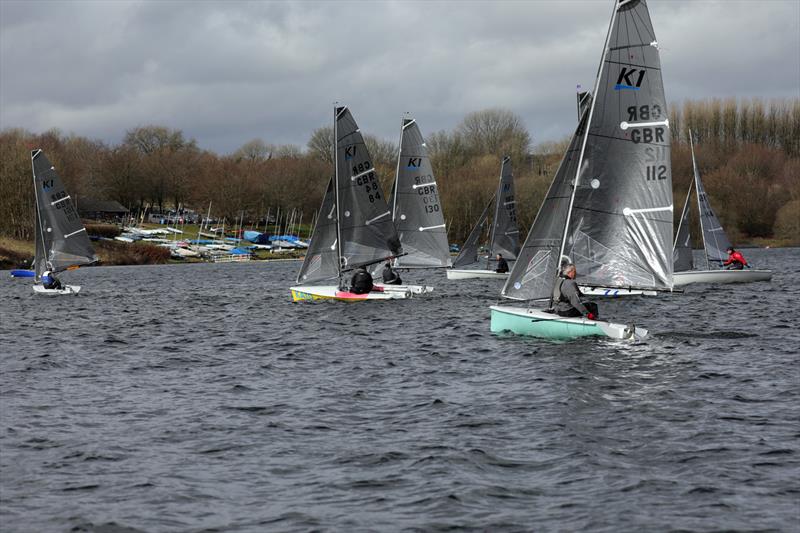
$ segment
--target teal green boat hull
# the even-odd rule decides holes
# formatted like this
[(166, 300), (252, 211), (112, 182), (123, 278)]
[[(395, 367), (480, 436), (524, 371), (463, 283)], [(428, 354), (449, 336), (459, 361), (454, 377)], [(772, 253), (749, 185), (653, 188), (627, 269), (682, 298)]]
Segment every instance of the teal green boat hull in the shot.
[(520, 335), (555, 340), (570, 340), (590, 336), (598, 336), (619, 339), (641, 339), (647, 336), (647, 331), (630, 325), (615, 324), (602, 321), (594, 321), (583, 318), (567, 318), (537, 310), (518, 307), (502, 306), (491, 306), (491, 331), (495, 333), (510, 332)]

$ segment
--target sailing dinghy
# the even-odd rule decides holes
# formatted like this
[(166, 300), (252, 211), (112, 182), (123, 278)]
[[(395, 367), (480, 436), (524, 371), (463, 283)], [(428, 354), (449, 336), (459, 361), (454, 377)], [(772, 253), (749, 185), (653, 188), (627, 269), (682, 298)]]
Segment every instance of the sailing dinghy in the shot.
[[(693, 283), (738, 283), (762, 281), (770, 281), (773, 271), (753, 269), (731, 270), (722, 269), (721, 264), (729, 257), (726, 251), (731, 245), (719, 220), (712, 209), (702, 183), (693, 148), (693, 138), (690, 130), (689, 135), (693, 166), (694, 178), (689, 187), (673, 249), (674, 265), (674, 286), (681, 286)], [(689, 223), (689, 207), (693, 185), (696, 190), (700, 223), (706, 261), (706, 270), (694, 270)], [(710, 269), (710, 262), (720, 264), (720, 269)]]
[[(404, 117), (402, 124), (395, 183), (393, 189), (392, 218), (405, 254), (394, 259), (394, 267), (402, 269), (420, 269), (447, 268), (452, 266), (446, 228), (436, 182), (424, 140), (416, 120)], [(409, 289), (414, 295), (433, 291), (433, 287), (416, 285), (387, 285), (376, 283), (385, 290), (398, 290)], [(382, 266), (378, 263), (375, 274), (379, 274)]]
[[(549, 300), (563, 259), (576, 265), (580, 285), (648, 291), (670, 291), (672, 287), (672, 198), (669, 126), (661, 75), (659, 53), (645, 0), (616, 0), (595, 84), (594, 97), (585, 110), (517, 261), (501, 293), (505, 298), (534, 301)], [(564, 340), (587, 336), (603, 336), (618, 339), (647, 337), (647, 330), (638, 327), (584, 318), (564, 318), (541, 308), (497, 305), (491, 307), (491, 331), (513, 333), (556, 340)]]
[[(352, 302), (371, 300), (404, 299), (412, 295), (407, 288), (387, 286), (362, 295), (349, 292), (346, 275), (357, 268), (373, 265), (402, 254), (402, 248), (375, 170), (358, 126), (347, 107), (336, 105), (334, 114), (335, 162), (335, 176), (330, 180), (324, 197), (306, 256), (297, 278), (299, 285), (290, 288), (294, 301), (322, 300), (326, 299)], [(336, 280), (336, 285), (309, 285), (314, 282)]]
[(62, 289), (46, 289), (41, 283), (43, 274), (48, 270), (55, 273), (94, 263), (98, 260), (78, 213), (54, 168), (40, 148), (31, 152), (33, 179), (36, 205), (35, 218), (35, 240), (34, 277), (36, 284), (32, 286), (35, 293), (50, 296), (77, 294), (82, 287), (75, 285), (64, 285)]
[[(519, 232), (517, 223), (515, 194), (511, 160), (510, 156), (505, 156), (502, 161), (500, 178), (497, 190), (470, 233), (461, 251), (453, 263), (453, 268), (446, 270), (448, 279), (457, 280), (480, 278), (501, 279), (508, 279), (509, 273), (499, 273), (488, 268), (490, 263), (499, 253), (508, 261), (512, 261), (516, 259), (520, 249), (519, 242)], [(492, 202), (496, 203), (490, 236), (489, 252), (485, 269), (463, 268), (478, 262), (478, 250), (479, 244)]]

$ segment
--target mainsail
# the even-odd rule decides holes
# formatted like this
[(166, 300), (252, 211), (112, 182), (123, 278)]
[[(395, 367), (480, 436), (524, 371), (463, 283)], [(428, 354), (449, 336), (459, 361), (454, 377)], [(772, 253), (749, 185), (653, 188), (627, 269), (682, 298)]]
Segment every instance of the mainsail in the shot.
[(689, 188), (682, 212), (673, 248), (674, 272), (688, 271), (693, 269), (693, 263), (690, 228), (689, 211), (693, 182), (690, 182)]
[(595, 88), (595, 97), (590, 108), (588, 131), (583, 141), (573, 200), (563, 251), (577, 267), (583, 285), (671, 290), (672, 286), (672, 246), (673, 215), (669, 125), (661, 72), (658, 46), (645, 0), (617, 0)]
[(337, 278), (339, 274), (338, 262), (337, 229), (337, 218), (334, 185), (334, 180), (332, 177), (328, 184), (305, 258), (297, 278), (298, 283), (311, 282)]
[(342, 271), (373, 263), (382, 259), (402, 254), (402, 248), (391, 217), (391, 213), (379, 183), (376, 171), (361, 134), (356, 123), (347, 107), (335, 107), (336, 171), (336, 198), (338, 225), (338, 244)]
[(588, 119), (588, 107), (585, 106), (578, 125), (542, 204), (501, 294), (508, 298), (524, 300), (544, 299), (550, 297), (555, 279), (553, 274), (560, 265), (559, 252), (567, 216), (572, 190), (572, 181), (576, 174), (581, 145)]
[(490, 256), (502, 254), (504, 258), (511, 260), (516, 258), (519, 251), (519, 232), (517, 224), (516, 205), (511, 160), (510, 156), (505, 156), (502, 160), (500, 181), (496, 195), (496, 206), (492, 229), (490, 245)]
[(466, 240), (459, 254), (453, 262), (453, 267), (457, 268), (475, 263), (478, 259), (478, 252), (479, 242), (484, 230), (485, 225), (488, 219), (489, 210), (496, 196), (493, 196), (488, 203), (481, 214)]
[(73, 266), (90, 264), (98, 260), (78, 213), (54, 168), (41, 149), (31, 151), (32, 166), (36, 205), (36, 227), (35, 277), (37, 281), (41, 279), (41, 275), (47, 270), (58, 272)]
[(412, 119), (403, 119), (396, 180), (394, 188), (393, 220), (405, 255), (397, 259), (396, 267), (447, 267), (452, 265), (446, 229), (435, 179), (425, 143), (416, 121)]
[(726, 249), (731, 246), (731, 244), (711, 206), (701, 180), (694, 154), (692, 134), (690, 130), (690, 143), (693, 161), (693, 167), (696, 191), (697, 195), (701, 229), (703, 237), (707, 266), (708, 268), (708, 262), (724, 262), (728, 256)]

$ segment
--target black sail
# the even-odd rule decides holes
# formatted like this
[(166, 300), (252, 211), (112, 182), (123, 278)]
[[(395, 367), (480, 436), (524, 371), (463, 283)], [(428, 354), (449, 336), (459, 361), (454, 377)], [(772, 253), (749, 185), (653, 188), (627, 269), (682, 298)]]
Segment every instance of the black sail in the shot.
[(297, 277), (299, 283), (312, 282), (337, 278), (339, 274), (338, 262), (337, 221), (334, 185), (334, 181), (332, 177), (328, 184), (305, 258)]
[(516, 258), (519, 252), (519, 232), (517, 223), (515, 194), (511, 160), (510, 156), (505, 156), (502, 162), (500, 180), (496, 196), (497, 201), (493, 223), (490, 244), (490, 254), (494, 256), (501, 253), (504, 258), (512, 260)]
[(57, 272), (73, 266), (90, 264), (98, 260), (76, 209), (54, 168), (41, 150), (33, 150), (31, 154), (36, 204), (36, 218), (37, 230), (35, 266), (36, 278), (40, 279), (42, 273), (46, 270)]
[(711, 206), (707, 195), (703, 185), (694, 155), (693, 144), (693, 140), (690, 131), (690, 144), (692, 153), (694, 178), (698, 202), (701, 229), (703, 237), (705, 251), (707, 262), (722, 262), (727, 260), (728, 255), (726, 249), (732, 246), (719, 220)]
[(460, 268), (478, 262), (478, 254), (479, 242), (483, 233), (488, 218), (489, 210), (495, 198), (494, 195), (482, 212), (475, 225), (472, 229), (463, 246), (459, 254), (453, 262), (453, 267)]
[(588, 118), (588, 107), (584, 106), (580, 122), (572, 136), (569, 146), (557, 170), (551, 185), (528, 234), (518, 258), (501, 293), (505, 297), (523, 300), (545, 299), (550, 297), (555, 279), (553, 274), (560, 265), (559, 253), (572, 191), (572, 182), (576, 174), (581, 145)]
[(339, 245), (342, 270), (351, 269), (361, 265), (370, 264), (385, 258), (401, 254), (402, 250), (386, 199), (378, 181), (378, 177), (360, 131), (349, 110), (345, 107), (336, 107), (335, 112), (336, 165), (336, 191), (338, 211), (339, 235)]
[(452, 264), (444, 219), (438, 189), (425, 143), (416, 121), (412, 119), (403, 119), (397, 174), (394, 190), (393, 220), (405, 255), (397, 259), (397, 267), (448, 267)]
[(673, 262), (672, 257), (673, 215), (670, 153), (671, 139), (658, 47), (645, 0), (618, 0), (600, 70), (579, 170), (564, 252), (576, 265), (583, 285), (671, 290)]
[(577, 92), (577, 103), (578, 115), (579, 121), (591, 104), (591, 93), (587, 91)]
[(673, 251), (674, 271), (678, 272), (693, 270), (693, 263), (690, 228), (689, 211), (693, 182), (690, 182), (689, 190), (685, 201), (676, 235)]

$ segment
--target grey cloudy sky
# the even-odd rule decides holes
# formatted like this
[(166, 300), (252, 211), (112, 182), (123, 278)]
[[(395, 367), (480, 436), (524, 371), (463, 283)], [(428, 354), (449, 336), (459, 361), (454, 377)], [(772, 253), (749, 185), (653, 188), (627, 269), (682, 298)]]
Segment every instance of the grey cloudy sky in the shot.
[[(38, 133), (51, 128), (118, 143), (128, 128), (152, 123), (180, 129), (206, 149), (227, 154), (255, 137), (276, 144), (292, 143), (304, 146), (314, 128), (331, 122), (333, 100), (349, 105), (363, 132), (396, 141), (402, 112), (412, 111), (424, 133), (453, 128), (469, 112), (490, 107), (508, 108), (523, 119), (535, 142), (560, 139), (571, 131), (576, 119), (574, 96), (576, 84), (592, 87), (613, 5), (612, 0), (317, 2), (114, 1), (68, 2), (0, 0), (0, 128), (21, 127)], [(800, 0), (648, 0), (659, 45), (668, 102), (711, 97), (800, 97)]]

